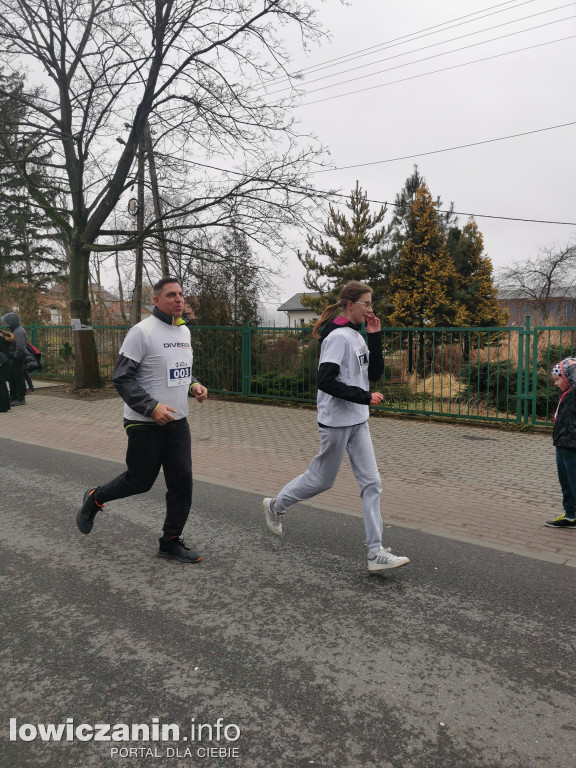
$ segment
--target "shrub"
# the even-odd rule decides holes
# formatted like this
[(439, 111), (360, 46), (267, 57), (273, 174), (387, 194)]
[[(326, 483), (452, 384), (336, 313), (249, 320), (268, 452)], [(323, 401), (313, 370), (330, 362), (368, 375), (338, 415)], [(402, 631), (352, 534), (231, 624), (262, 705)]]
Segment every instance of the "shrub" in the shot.
[[(509, 361), (504, 361), (499, 363), (492, 361), (471, 363), (469, 367), (469, 375), (461, 377), (466, 387), (462, 392), (460, 400), (469, 403), (483, 403), (487, 410), (492, 409), (502, 413), (506, 412), (511, 414), (515, 413), (517, 405), (517, 367)], [(538, 366), (537, 370), (536, 393), (536, 417), (549, 419), (555, 408), (554, 396), (550, 404), (550, 387), (549, 372), (543, 366)]]
[(59, 355), (65, 363), (69, 363), (75, 357), (72, 345), (68, 342), (65, 342), (63, 346), (59, 349)]
[(251, 393), (254, 395), (261, 395), (279, 397), (305, 399), (313, 402), (316, 398), (316, 381), (315, 377), (308, 377), (297, 374), (280, 374), (272, 372), (268, 372), (251, 378)]
[(491, 361), (470, 362), (466, 370), (462, 372), (461, 379), (465, 387), (462, 391), (460, 400), (469, 403), (484, 403), (487, 409), (492, 409), (502, 412), (514, 413), (516, 409), (517, 377), (517, 368), (508, 360), (500, 363)]

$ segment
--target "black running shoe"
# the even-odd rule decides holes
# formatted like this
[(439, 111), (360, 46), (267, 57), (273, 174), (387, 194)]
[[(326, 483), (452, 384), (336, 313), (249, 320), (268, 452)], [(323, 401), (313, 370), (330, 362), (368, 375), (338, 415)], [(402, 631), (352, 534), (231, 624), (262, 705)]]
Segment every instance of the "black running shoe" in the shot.
[(166, 539), (163, 536), (159, 541), (159, 545), (158, 556), (176, 560), (187, 563), (197, 563), (201, 561), (201, 555), (186, 546), (184, 541), (177, 537)]
[(553, 520), (545, 523), (546, 526), (556, 528), (572, 528), (576, 529), (576, 519), (571, 519), (566, 517), (565, 513), (562, 513), (560, 516)]
[(76, 519), (79, 530), (84, 534), (89, 534), (93, 527), (95, 517), (98, 511), (100, 511), (105, 506), (95, 501), (94, 497), (97, 487), (86, 491), (83, 498), (83, 505), (77, 514), (77, 518)]

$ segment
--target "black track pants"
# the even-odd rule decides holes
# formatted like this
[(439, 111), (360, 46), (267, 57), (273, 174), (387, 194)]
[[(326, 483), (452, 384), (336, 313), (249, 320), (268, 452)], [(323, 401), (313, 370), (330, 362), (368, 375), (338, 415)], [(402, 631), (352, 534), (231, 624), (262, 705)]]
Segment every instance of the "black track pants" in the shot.
[(0, 412), (6, 412), (10, 410), (10, 399), (6, 382), (0, 377)]
[(26, 384), (24, 375), (25, 371), (25, 363), (23, 358), (12, 359), (9, 374), (9, 378), (10, 400), (24, 401), (26, 392)]
[(165, 536), (181, 536), (189, 514), (192, 497), (191, 439), (188, 422), (185, 418), (174, 421), (162, 426), (147, 422), (125, 422), (128, 441), (126, 457), (127, 471), (121, 474), (108, 483), (99, 487), (96, 497), (100, 504), (146, 492), (152, 488), (161, 468), (163, 469), (167, 489), (166, 498), (167, 511), (163, 529)]

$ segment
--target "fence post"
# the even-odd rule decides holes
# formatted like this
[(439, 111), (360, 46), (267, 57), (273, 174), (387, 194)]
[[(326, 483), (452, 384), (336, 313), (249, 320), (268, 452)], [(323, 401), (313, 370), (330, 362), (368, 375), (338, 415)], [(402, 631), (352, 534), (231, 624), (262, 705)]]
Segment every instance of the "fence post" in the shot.
[(524, 424), (527, 424), (529, 420), (529, 404), (528, 400), (530, 399), (530, 352), (531, 346), (530, 342), (532, 333), (531, 328), (531, 316), (526, 316), (525, 354), (524, 365), (524, 386), (523, 390), (524, 398), (524, 409), (523, 420)]
[(248, 397), (251, 395), (251, 343), (252, 329), (247, 321), (246, 324), (242, 327), (241, 344), (242, 385), (242, 395)]
[(523, 372), (524, 342), (524, 337), (525, 331), (523, 327), (519, 327), (518, 332), (517, 382), (516, 385), (516, 423), (520, 425), (522, 418), (523, 392)]
[(533, 332), (531, 329), (531, 316), (525, 316), (526, 323), (524, 329), (519, 330), (518, 357), (517, 380), (517, 399), (516, 422), (527, 424), (532, 411), (529, 407), (529, 401), (535, 402), (536, 394), (536, 389), (530, 394), (530, 385), (531, 381), (530, 374), (530, 361), (531, 339)]
[(533, 338), (532, 347), (532, 357), (531, 376), (532, 396), (531, 423), (535, 426), (537, 419), (537, 415), (536, 411), (537, 407), (538, 387), (538, 349), (539, 333), (536, 327), (532, 331)]
[(36, 343), (36, 321), (34, 321), (31, 328), (30, 341), (30, 342), (33, 346), (37, 346)]

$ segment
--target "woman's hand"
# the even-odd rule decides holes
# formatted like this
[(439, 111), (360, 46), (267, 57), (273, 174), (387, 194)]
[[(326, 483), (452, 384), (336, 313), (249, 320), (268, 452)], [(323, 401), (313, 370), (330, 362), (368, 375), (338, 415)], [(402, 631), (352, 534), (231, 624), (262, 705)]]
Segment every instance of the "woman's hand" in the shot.
[(366, 329), (367, 333), (372, 333), (377, 332), (381, 330), (381, 323), (380, 319), (376, 317), (372, 312), (368, 317), (366, 321)]

